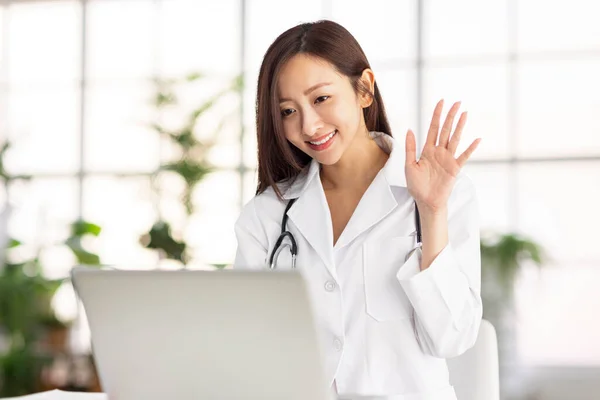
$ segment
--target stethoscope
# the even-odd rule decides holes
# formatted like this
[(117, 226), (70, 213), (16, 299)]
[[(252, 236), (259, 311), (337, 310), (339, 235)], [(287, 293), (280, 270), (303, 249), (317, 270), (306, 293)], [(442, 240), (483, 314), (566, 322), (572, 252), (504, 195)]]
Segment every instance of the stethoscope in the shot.
[[(284, 248), (289, 247), (292, 260), (292, 269), (296, 268), (296, 260), (298, 252), (297, 244), (294, 237), (291, 232), (287, 231), (287, 228), (288, 212), (290, 208), (297, 199), (295, 198), (289, 201), (284, 212), (281, 224), (281, 232), (274, 246), (269, 259), (269, 268), (273, 269), (277, 268), (277, 260), (279, 255)], [(415, 219), (417, 243), (416, 247), (411, 250), (406, 257), (407, 261), (417, 249), (422, 245), (420, 216), (418, 208), (415, 202)], [(283, 243), (286, 238), (288, 238), (290, 243)]]

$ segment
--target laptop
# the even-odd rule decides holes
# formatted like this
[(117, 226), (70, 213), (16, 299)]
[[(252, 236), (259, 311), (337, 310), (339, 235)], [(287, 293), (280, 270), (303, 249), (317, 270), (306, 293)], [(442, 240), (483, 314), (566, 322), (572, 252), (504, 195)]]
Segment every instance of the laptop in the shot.
[(224, 399), (331, 400), (335, 398), (324, 377), (322, 359), (307, 290), (300, 274), (294, 271), (277, 271), (123, 270), (76, 267), (71, 274), (75, 289), (84, 306), (91, 331), (93, 354), (103, 390), (111, 400)]

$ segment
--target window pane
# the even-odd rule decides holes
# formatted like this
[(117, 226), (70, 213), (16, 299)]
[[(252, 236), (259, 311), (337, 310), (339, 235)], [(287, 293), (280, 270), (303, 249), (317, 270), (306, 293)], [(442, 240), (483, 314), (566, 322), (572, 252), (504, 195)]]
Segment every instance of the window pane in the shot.
[(597, 211), (600, 198), (600, 162), (561, 162), (519, 166), (518, 179), (518, 217), (521, 230), (538, 240), (548, 249), (555, 262), (575, 267), (580, 264), (600, 264), (600, 247), (598, 243), (597, 227), (600, 226), (600, 215)]
[(151, 106), (153, 92), (150, 84), (122, 83), (113, 84), (95, 84), (88, 87), (86, 95), (87, 102), (85, 128), (85, 152), (84, 163), (86, 170), (94, 171), (139, 172), (155, 170), (159, 166), (158, 135), (148, 127), (153, 112)]
[(520, 51), (560, 50), (597, 49), (600, 45), (600, 24), (598, 24), (598, 15), (600, 15), (600, 3), (587, 0), (577, 0), (566, 2), (552, 2), (541, 0), (521, 0), (516, 2), (518, 17), (518, 47)]
[(240, 189), (240, 177), (237, 172), (229, 171), (218, 171), (207, 176), (199, 185), (194, 195), (197, 212), (190, 220), (185, 235), (187, 242), (194, 248), (195, 262), (201, 264), (229, 264), (233, 263), (236, 245), (234, 229), (234, 225), (239, 213)]
[(498, 0), (482, 2), (474, 0), (463, 0), (450, 2), (441, 0), (426, 0), (424, 4), (424, 54), (426, 58), (432, 57), (459, 56), (465, 55), (478, 56), (493, 54), (505, 54), (508, 49), (508, 41), (507, 0)]
[[(0, 5), (0, 43), (4, 43), (5, 25), (7, 21), (7, 13), (4, 5)], [(3, 83), (6, 78), (4, 75), (5, 64), (6, 60), (4, 58), (4, 52), (0, 50), (0, 83)]]
[[(222, 97), (200, 116), (195, 124), (196, 135), (200, 141), (215, 141), (207, 157), (212, 166), (220, 168), (234, 168), (239, 166), (241, 156), (240, 141), (241, 130), (240, 113), (240, 94), (230, 92)], [(185, 109), (190, 110), (196, 109), (207, 101), (209, 97), (218, 92), (221, 89), (209, 89), (205, 91), (189, 87), (187, 92), (198, 91), (194, 94), (195, 102), (190, 98), (186, 99), (187, 104), (181, 104)], [(211, 86), (220, 87), (226, 87), (230, 80), (226, 79), (207, 83)], [(172, 121), (176, 124), (180, 124), (184, 120), (180, 119)]]
[(194, 0), (170, 0), (160, 3), (161, 32), (160, 37), (160, 53), (161, 73), (175, 76), (200, 71), (212, 73), (235, 74), (240, 70), (240, 13), (238, 0), (226, 0), (206, 2)]
[(258, 182), (258, 176), (256, 170), (245, 172), (244, 177), (244, 191), (243, 195), (242, 204), (244, 205), (250, 201), (255, 195)]
[(12, 212), (10, 216), (8, 229), (9, 235), (21, 241), (34, 251), (41, 247), (52, 246), (58, 241), (62, 241), (68, 237), (70, 224), (77, 219), (78, 211), (78, 198), (77, 181), (73, 178), (39, 178), (29, 181), (17, 181), (10, 184), (9, 193)]
[(149, 230), (156, 218), (156, 213), (152, 202), (153, 192), (148, 178), (88, 177), (84, 182), (84, 191), (83, 214), (85, 218), (101, 226), (102, 231), (96, 242), (102, 263), (128, 269), (155, 267), (158, 261), (157, 253), (151, 250), (144, 249), (140, 243), (140, 237)]
[(124, 78), (147, 76), (152, 75), (156, 66), (155, 59), (155, 45), (156, 17), (157, 9), (154, 1), (89, 0), (87, 8), (87, 49), (88, 69), (87, 73), (90, 78)]
[(257, 150), (256, 127), (256, 102), (258, 73), (258, 69), (255, 70), (245, 71), (244, 75), (245, 85), (245, 89), (243, 94), (244, 108), (243, 112), (244, 130), (244, 148), (243, 159), (244, 165), (251, 167), (257, 167)]
[(510, 198), (511, 194), (510, 179), (510, 166), (507, 164), (489, 165), (473, 164), (467, 163), (464, 170), (467, 175), (473, 182), (477, 195), (478, 204), (480, 219), (480, 224), (482, 235), (489, 233), (503, 233), (511, 229), (510, 210)]
[(399, 69), (395, 70), (384, 70), (380, 71), (374, 70), (376, 80), (385, 106), (386, 112), (394, 137), (403, 142), (406, 133), (409, 128), (415, 130), (417, 118), (415, 105), (416, 99), (416, 75), (413, 69)]
[(293, 11), (277, 0), (246, 0), (246, 13), (247, 17), (246, 30), (246, 69), (259, 69), (263, 56), (270, 45), (278, 36), (288, 29), (300, 23), (310, 21), (317, 20), (322, 17), (322, 7), (321, 0), (307, 0), (303, 2), (301, 7), (293, 7)]
[(365, 2), (360, 0), (332, 0), (333, 19), (345, 27), (357, 40), (366, 54), (370, 62), (374, 66), (381, 62), (402, 59), (414, 59), (416, 54), (415, 48), (416, 38), (416, 1), (372, 0), (368, 6), (368, 15), (377, 16), (376, 23), (365, 21)]
[[(197, 139), (203, 142), (215, 142), (208, 154), (208, 160), (214, 167), (234, 168), (239, 165), (241, 156), (240, 143), (240, 93), (230, 91), (213, 101), (213, 97), (228, 89), (231, 85), (233, 78), (208, 75), (204, 78), (191, 82), (174, 85), (173, 92), (178, 104), (162, 108), (159, 116), (161, 126), (169, 131), (177, 132), (186, 126), (193, 112), (205, 106), (210, 101), (214, 102), (195, 120), (194, 133)], [(161, 150), (161, 159), (165, 162), (169, 162), (176, 158), (180, 158), (180, 148), (171, 140), (164, 138)]]
[[(423, 132), (418, 133), (421, 138), (425, 138), (431, 121), (433, 110), (440, 99), (445, 99), (442, 121), (446, 118), (447, 112), (455, 101), (463, 101), (459, 112), (468, 111), (468, 121), (465, 126), (458, 151), (460, 153), (470, 145), (475, 138), (479, 137), (483, 139), (472, 158), (508, 157), (509, 153), (508, 130), (508, 70), (506, 64), (497, 66), (479, 66), (444, 68), (424, 68), (424, 108), (422, 124)], [(459, 119), (455, 119), (455, 125)]]
[(258, 165), (258, 146), (257, 142), (256, 129), (255, 125), (251, 125), (246, 127), (243, 140), (244, 144), (244, 165), (250, 168), (256, 168)]
[(211, 149), (207, 159), (212, 166), (220, 168), (235, 168), (239, 166), (241, 156), (240, 151), (240, 125), (238, 116), (231, 116), (227, 121), (225, 125), (217, 134), (217, 141)]
[(598, 111), (600, 107), (600, 80), (597, 75), (600, 70), (600, 60), (588, 60), (584, 61), (565, 61), (549, 64), (533, 63), (520, 66), (518, 72), (518, 109), (517, 142), (519, 156), (539, 156), (598, 155), (600, 151), (600, 115)]
[[(600, 334), (600, 324), (598, 320), (598, 311), (600, 307), (600, 293), (597, 286), (600, 281), (600, 259), (593, 263), (562, 264), (550, 264), (545, 266), (541, 272), (533, 268), (525, 270), (522, 279), (518, 282), (516, 301), (519, 321), (517, 326), (518, 349), (522, 361), (527, 365), (582, 366), (600, 366), (600, 345), (598, 341)], [(574, 250), (570, 254), (577, 254)]]
[(5, 89), (2, 83), (0, 83), (0, 116), (4, 116), (4, 118), (0, 118), (0, 143), (4, 144), (4, 143), (9, 135), (10, 120), (9, 115), (9, 91)]
[(11, 91), (9, 95), (9, 137), (14, 146), (7, 155), (6, 166), (11, 174), (59, 173), (74, 173), (78, 170), (79, 156), (79, 106), (80, 102), (78, 90), (74, 88), (66, 88), (59, 90)]
[(9, 9), (8, 46), (8, 53), (7, 58), (11, 83), (18, 84), (44, 81), (57, 82), (61, 81), (71, 83), (80, 77), (81, 6), (79, 1), (58, 1), (56, 2), (12, 2)]

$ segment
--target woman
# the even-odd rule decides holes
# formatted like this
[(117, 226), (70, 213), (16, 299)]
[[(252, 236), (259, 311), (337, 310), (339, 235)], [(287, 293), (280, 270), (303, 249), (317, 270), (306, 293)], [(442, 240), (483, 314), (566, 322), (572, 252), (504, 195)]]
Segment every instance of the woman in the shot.
[[(386, 399), (457, 399), (449, 382), (445, 358), (457, 356), (474, 345), (481, 319), (479, 231), (474, 185), (460, 170), (480, 142), (476, 140), (458, 157), (454, 156), (467, 115), (462, 113), (451, 135), (452, 126), (460, 104), (453, 105), (440, 129), (443, 100), (436, 106), (422, 154), (416, 160), (416, 140), (409, 130), (404, 141), (393, 140), (376, 79), (360, 46), (348, 31), (330, 20), (298, 25), (279, 36), (266, 52), (259, 75), (257, 98), (258, 169), (259, 179), (257, 194), (244, 208), (235, 226), (238, 246), (234, 268), (262, 268), (273, 263), (284, 269), (295, 261), (308, 284), (325, 353), (325, 367), (328, 379), (343, 399), (355, 395)], [(288, 218), (286, 226), (297, 244), (297, 259), (293, 259), (289, 247), (275, 255), (286, 209)]]

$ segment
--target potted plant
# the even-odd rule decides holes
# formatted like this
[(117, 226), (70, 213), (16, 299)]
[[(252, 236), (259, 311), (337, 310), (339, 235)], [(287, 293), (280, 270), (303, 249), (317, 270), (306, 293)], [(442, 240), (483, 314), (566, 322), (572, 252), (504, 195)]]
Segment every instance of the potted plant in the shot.
[(35, 272), (39, 265), (36, 259), (17, 264), (6, 263), (0, 275), (0, 324), (5, 334), (8, 349), (0, 357), (0, 396), (14, 396), (31, 393), (37, 389), (38, 378), (42, 368), (49, 361), (48, 357), (39, 352), (37, 348), (41, 330), (41, 321), (48, 312), (49, 307), (48, 300), (58, 287), (59, 283), (47, 280)]
[(520, 379), (516, 343), (516, 336), (515, 325), (516, 321), (515, 306), (515, 283), (522, 269), (528, 264), (542, 267), (547, 259), (544, 249), (532, 239), (515, 233), (507, 233), (488, 237), (482, 237), (480, 245), (482, 262), (481, 293), (483, 305), (483, 318), (491, 322), (496, 329), (498, 340), (501, 389), (508, 396), (519, 391)]
[[(159, 197), (164, 188), (161, 187), (160, 178), (169, 174), (173, 175), (184, 184), (180, 197), (180, 203), (185, 212), (187, 219), (195, 212), (193, 194), (198, 185), (213, 169), (208, 160), (208, 154), (214, 143), (212, 139), (199, 139), (198, 122), (207, 113), (225, 96), (232, 93), (240, 93), (242, 86), (242, 77), (237, 77), (226, 87), (222, 90), (218, 91), (207, 100), (197, 106), (187, 110), (181, 105), (176, 93), (178, 87), (192, 85), (206, 77), (198, 73), (193, 73), (181, 79), (155, 79), (156, 93), (153, 101), (153, 105), (156, 111), (156, 121), (151, 124), (153, 131), (157, 133), (164, 142), (170, 146), (175, 156), (162, 164), (152, 176), (153, 186)], [(140, 243), (146, 248), (158, 250), (161, 259), (168, 259), (178, 261), (185, 268), (191, 260), (189, 245), (183, 240), (186, 221), (183, 226), (177, 226), (172, 222), (161, 216), (146, 233), (141, 236)], [(184, 115), (178, 127), (174, 128), (160, 122), (162, 114), (174, 110)], [(213, 139), (222, 128), (227, 118), (224, 118), (210, 136)]]

